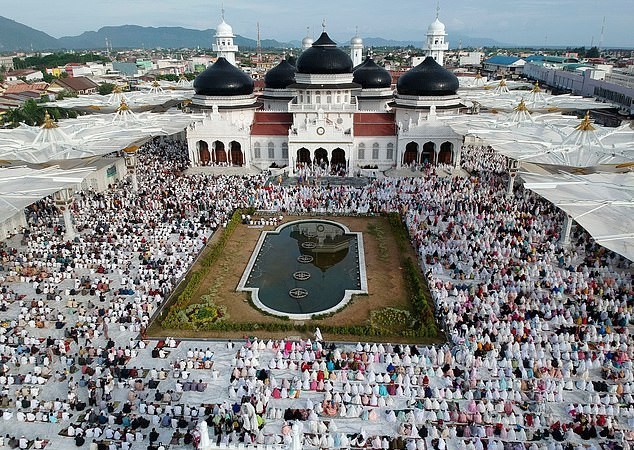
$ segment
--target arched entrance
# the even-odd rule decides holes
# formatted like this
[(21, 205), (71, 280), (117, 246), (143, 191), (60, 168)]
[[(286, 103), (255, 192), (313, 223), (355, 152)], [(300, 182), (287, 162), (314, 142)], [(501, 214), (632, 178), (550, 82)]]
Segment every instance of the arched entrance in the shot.
[(237, 166), (242, 166), (244, 163), (244, 159), (240, 143), (236, 141), (232, 141), (230, 144), (231, 159), (232, 165)]
[(300, 164), (310, 164), (311, 162), (310, 156), (310, 152), (308, 149), (304, 148), (300, 148), (297, 152), (297, 163)]
[(336, 171), (336, 175), (345, 176), (347, 169), (347, 164), (345, 152), (342, 148), (337, 148), (332, 151), (331, 160), (331, 172), (332, 170)]
[(214, 159), (215, 163), (227, 163), (227, 152), (226, 154), (224, 143), (220, 141), (216, 141), (213, 143)]
[(421, 164), (435, 164), (435, 150), (436, 144), (430, 141), (424, 144), (423, 149), (420, 160)]
[(328, 166), (328, 152), (323, 148), (317, 148), (319, 149), (315, 150), (314, 157), (314, 163), (315, 163), (320, 166)]
[(411, 142), (406, 145), (406, 148), (403, 157), (403, 164), (407, 165), (418, 162), (418, 153), (419, 147), (416, 142)]
[(211, 156), (209, 150), (208, 145), (206, 141), (201, 140), (197, 143), (198, 149), (198, 158), (201, 165), (208, 165), (211, 160)]
[(440, 151), (438, 157), (438, 162), (442, 164), (452, 164), (453, 144), (447, 141), (441, 144)]

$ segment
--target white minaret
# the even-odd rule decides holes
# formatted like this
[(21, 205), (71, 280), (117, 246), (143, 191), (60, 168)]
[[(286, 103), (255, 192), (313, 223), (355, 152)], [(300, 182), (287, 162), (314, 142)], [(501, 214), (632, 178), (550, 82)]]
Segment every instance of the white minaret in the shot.
[(302, 51), (304, 51), (309, 48), (313, 46), (312, 45), (314, 41), (310, 34), (310, 27), (307, 27), (307, 32), (306, 36), (302, 41)]
[(357, 32), (351, 40), (350, 45), (350, 56), (353, 63), (353, 67), (357, 66), (363, 62), (363, 48), (364, 50), (363, 41), (358, 35), (358, 28)]
[(213, 50), (217, 53), (217, 57), (223, 57), (233, 65), (237, 65), (235, 56), (238, 51), (238, 46), (234, 44), (233, 40), (235, 36), (230, 25), (225, 22), (224, 17), (224, 8), (222, 11), (222, 22), (217, 26), (215, 36), (215, 42), (213, 45)]
[(448, 50), (449, 46), (448, 42), (444, 41), (447, 35), (445, 31), (445, 25), (439, 21), (439, 6), (437, 6), (437, 13), (435, 21), (428, 27), (426, 44), (425, 49), (425, 55), (433, 57), (439, 65), (444, 66), (444, 52)]

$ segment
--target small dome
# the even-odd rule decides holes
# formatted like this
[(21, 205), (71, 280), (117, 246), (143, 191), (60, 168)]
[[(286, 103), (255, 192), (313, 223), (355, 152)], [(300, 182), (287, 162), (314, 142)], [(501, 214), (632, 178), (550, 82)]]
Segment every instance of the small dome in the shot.
[(224, 20), (217, 26), (216, 31), (216, 36), (233, 37), (233, 32), (232, 27), (228, 24)]
[(352, 44), (350, 45), (363, 45), (363, 41), (361, 37), (357, 36), (356, 36), (352, 38), (350, 43)]
[(313, 45), (314, 41), (310, 36), (306, 36), (302, 41), (302, 47), (305, 48), (310, 47)]
[(385, 69), (376, 64), (374, 60), (368, 56), (365, 61), (354, 70), (354, 75), (353, 82), (361, 85), (363, 89), (389, 88), (391, 86), (392, 78), (389, 72)]
[(429, 25), (428, 30), (428, 34), (436, 34), (445, 33), (445, 26), (437, 17), (433, 23)]
[(253, 93), (254, 87), (254, 83), (252, 78), (241, 70), (230, 63), (222, 56), (216, 62), (197, 76), (193, 84), (194, 89), (197, 95), (214, 96), (228, 96), (249, 95)]
[(265, 88), (274, 89), (285, 89), (291, 84), (295, 83), (295, 78), (296, 68), (285, 59), (276, 66), (268, 71), (265, 76)]
[(459, 87), (458, 77), (438, 64), (432, 57), (427, 57), (421, 64), (411, 69), (399, 78), (397, 85), (397, 91), (400, 95), (423, 96), (436, 96), (455, 95)]
[(340, 74), (351, 73), (353, 68), (352, 61), (347, 53), (337, 47), (335, 42), (330, 39), (326, 32), (323, 32), (318, 40), (313, 43), (312, 47), (307, 49), (302, 53), (297, 62), (297, 72), (308, 74)]

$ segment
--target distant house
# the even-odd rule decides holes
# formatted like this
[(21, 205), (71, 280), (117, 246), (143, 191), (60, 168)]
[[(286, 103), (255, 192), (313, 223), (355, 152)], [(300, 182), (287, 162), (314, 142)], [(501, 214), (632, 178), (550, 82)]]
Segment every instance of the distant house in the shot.
[(7, 81), (16, 81), (22, 79), (28, 82), (34, 81), (38, 81), (43, 79), (44, 75), (42, 71), (31, 69), (23, 69), (19, 70), (7, 71), (6, 76)]
[(81, 77), (63, 78), (57, 79), (52, 82), (49, 89), (54, 92), (64, 90), (80, 95), (93, 94), (97, 92), (99, 85), (86, 77), (80, 76)]
[(526, 62), (524, 59), (512, 56), (497, 55), (483, 61), (483, 72), (487, 74), (506, 76), (522, 73), (522, 69)]

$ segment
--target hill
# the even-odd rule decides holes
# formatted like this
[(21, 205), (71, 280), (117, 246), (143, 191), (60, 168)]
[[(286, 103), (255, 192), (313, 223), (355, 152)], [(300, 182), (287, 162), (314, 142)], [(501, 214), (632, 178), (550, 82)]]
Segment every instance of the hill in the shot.
[[(106, 44), (106, 39), (111, 43), (113, 48), (211, 48), (215, 29), (198, 30), (179, 27), (144, 27), (135, 25), (105, 26), (96, 31), (88, 31), (76, 36), (67, 36), (57, 39), (45, 33), (1, 16), (0, 17), (0, 52), (9, 52), (19, 50), (59, 50), (104, 49)], [(423, 30), (419, 40), (394, 40), (377, 37), (364, 38), (364, 46), (369, 47), (403, 47), (412, 46), (420, 48), (425, 38)], [(449, 36), (451, 48), (457, 48), (460, 42), (465, 47), (499, 46), (504, 47), (510, 45), (485, 38), (477, 38), (457, 34)], [(302, 45), (300, 41), (282, 42), (270, 39), (263, 39), (262, 48), (296, 48)], [(237, 35), (234, 42), (241, 48), (256, 48), (256, 40)], [(348, 45), (350, 39), (339, 41), (342, 46)]]
[(57, 43), (57, 39), (45, 33), (4, 17), (0, 16), (0, 52), (7, 52), (19, 50), (29, 51), (30, 49), (36, 50), (51, 49), (56, 48)]
[[(197, 30), (179, 27), (143, 27), (135, 25), (125, 25), (121, 26), (109, 26), (103, 27), (96, 31), (85, 32), (78, 36), (69, 36), (63, 37), (58, 40), (61, 48), (74, 49), (86, 49), (103, 48), (107, 39), (116, 48), (210, 48), (215, 34), (215, 29)], [(256, 48), (256, 41), (237, 35), (234, 41), (238, 46), (245, 48)], [(268, 40), (261, 44), (268, 47), (284, 47), (285, 44), (276, 41)]]

